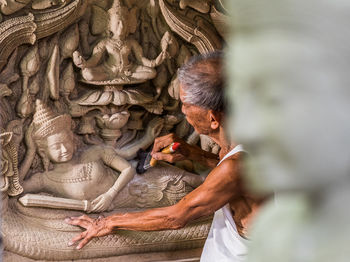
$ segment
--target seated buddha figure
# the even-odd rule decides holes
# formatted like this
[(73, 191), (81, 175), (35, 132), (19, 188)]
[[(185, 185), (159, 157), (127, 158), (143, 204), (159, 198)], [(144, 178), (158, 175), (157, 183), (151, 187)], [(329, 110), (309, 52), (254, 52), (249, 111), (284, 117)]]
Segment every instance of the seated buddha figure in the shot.
[[(68, 115), (56, 115), (38, 99), (36, 102), (36, 111), (33, 117), (33, 131), (32, 135), (34, 144), (43, 161), (45, 170), (43, 173), (35, 173), (29, 179), (25, 180), (23, 185), (24, 191), (33, 193), (46, 192), (58, 197), (80, 200), (88, 200), (90, 204), (90, 208), (89, 212), (101, 212), (108, 209), (114, 199), (127, 183), (131, 181), (135, 174), (135, 169), (122, 157), (117, 154), (113, 147), (104, 145), (90, 146), (81, 150), (75, 150), (76, 145), (71, 127), (72, 118)], [(50, 162), (54, 165), (49, 171)]]
[[(130, 83), (139, 83), (155, 77), (156, 73), (155, 67), (161, 64), (168, 56), (167, 50), (171, 35), (169, 33), (165, 33), (162, 40), (162, 51), (154, 60), (150, 60), (143, 56), (143, 51), (141, 46), (133, 37), (129, 35), (136, 20), (135, 12), (129, 11), (127, 7), (121, 5), (120, 0), (115, 0), (112, 6), (108, 11), (108, 21), (107, 26), (108, 32), (106, 37), (99, 41), (93, 49), (92, 54), (86, 61), (78, 51), (73, 52), (73, 61), (76, 66), (82, 69), (81, 73), (83, 81), (97, 84), (101, 81), (103, 85), (106, 81), (109, 83), (123, 84)], [(133, 54), (133, 61), (129, 60)]]

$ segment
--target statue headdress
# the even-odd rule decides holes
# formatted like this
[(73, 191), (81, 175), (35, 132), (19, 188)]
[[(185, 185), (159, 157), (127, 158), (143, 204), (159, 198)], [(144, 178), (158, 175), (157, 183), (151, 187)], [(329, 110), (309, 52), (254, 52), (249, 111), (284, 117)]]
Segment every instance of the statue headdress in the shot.
[(113, 4), (109, 10), (108, 8), (108, 17), (109, 21), (111, 21), (116, 18), (121, 19), (125, 21), (128, 28), (128, 32), (131, 33), (135, 33), (135, 32), (137, 28), (137, 23), (138, 21), (137, 16), (138, 8), (135, 6), (130, 9), (122, 3), (122, 0), (114, 0)]
[(110, 19), (114, 17), (115, 16), (121, 17), (125, 19), (128, 19), (129, 13), (129, 11), (127, 7), (123, 5), (121, 1), (119, 0), (114, 0), (112, 7), (108, 10), (109, 18)]
[(41, 100), (36, 100), (36, 108), (35, 113), (33, 117), (34, 131), (35, 136), (43, 138), (51, 135), (56, 134), (64, 130), (71, 130), (71, 117), (67, 114), (60, 115), (56, 115), (50, 108), (43, 104)]

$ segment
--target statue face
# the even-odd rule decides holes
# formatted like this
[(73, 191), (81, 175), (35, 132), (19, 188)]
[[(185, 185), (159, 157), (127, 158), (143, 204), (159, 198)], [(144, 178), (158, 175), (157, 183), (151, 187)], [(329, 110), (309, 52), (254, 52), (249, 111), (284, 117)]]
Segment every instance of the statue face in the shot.
[(124, 18), (117, 15), (115, 15), (110, 17), (109, 25), (109, 29), (112, 34), (112, 37), (117, 37), (121, 39), (124, 39), (127, 35), (127, 29), (128, 31), (127, 25)]
[(51, 161), (54, 162), (59, 163), (66, 162), (72, 159), (74, 152), (74, 146), (73, 135), (71, 131), (65, 131), (47, 137), (47, 147), (48, 155)]
[(257, 31), (242, 33), (235, 32), (235, 41), (228, 58), (232, 87), (231, 94), (233, 99), (234, 111), (231, 122), (232, 126), (231, 130), (235, 139), (244, 145), (250, 154), (247, 164), (249, 185), (259, 191), (310, 190), (318, 189), (347, 177), (350, 169), (350, 141), (347, 137), (350, 132), (350, 105), (347, 78), (347, 74), (344, 69), (344, 61), (336, 61), (337, 57), (330, 57), (330, 51), (322, 45), (322, 41), (305, 36), (289, 34), (285, 32), (271, 30), (264, 32)]

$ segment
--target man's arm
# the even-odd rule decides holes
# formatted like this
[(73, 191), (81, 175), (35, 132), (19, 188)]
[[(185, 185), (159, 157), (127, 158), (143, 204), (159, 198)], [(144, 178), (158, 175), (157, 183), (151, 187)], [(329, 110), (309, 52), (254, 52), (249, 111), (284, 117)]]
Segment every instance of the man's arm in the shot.
[(81, 248), (89, 242), (92, 238), (111, 234), (114, 230), (119, 229), (145, 231), (149, 231), (171, 229), (177, 229), (183, 227), (189, 222), (200, 217), (209, 215), (213, 213), (218, 209), (224, 205), (239, 192), (238, 185), (239, 181), (239, 165), (238, 160), (231, 159), (227, 159), (218, 167), (212, 170), (203, 184), (187, 195), (175, 205), (167, 207), (152, 209), (142, 212), (119, 214), (112, 215), (108, 217), (95, 220), (85, 216), (70, 218), (66, 220), (67, 223), (80, 226), (87, 230), (73, 239), (70, 243), (71, 246), (78, 241), (82, 241), (78, 244), (77, 249)]

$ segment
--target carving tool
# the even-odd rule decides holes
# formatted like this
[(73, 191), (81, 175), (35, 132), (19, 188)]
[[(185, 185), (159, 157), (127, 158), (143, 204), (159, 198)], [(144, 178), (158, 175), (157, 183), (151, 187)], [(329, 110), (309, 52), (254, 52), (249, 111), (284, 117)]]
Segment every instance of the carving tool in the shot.
[[(138, 157), (140, 160), (137, 165), (136, 170), (138, 174), (143, 174), (148, 169), (151, 167), (153, 167), (157, 164), (157, 160), (156, 160), (152, 157), (150, 152), (139, 151), (138, 153)], [(181, 144), (177, 142), (173, 142), (175, 143), (172, 143), (163, 149), (161, 152), (166, 154), (170, 154), (175, 152), (180, 145)]]

